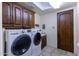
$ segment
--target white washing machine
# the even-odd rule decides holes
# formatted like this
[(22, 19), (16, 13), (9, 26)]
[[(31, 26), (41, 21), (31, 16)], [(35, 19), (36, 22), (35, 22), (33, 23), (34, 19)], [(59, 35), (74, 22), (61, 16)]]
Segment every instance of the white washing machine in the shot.
[(31, 54), (31, 45), (32, 47), (31, 41), (32, 43), (31, 38), (31, 33), (30, 32), (32, 31), (28, 30), (23, 30), (19, 29), (13, 30), (15, 29), (12, 30), (11, 28), (10, 30), (6, 30), (6, 43), (7, 41), (6, 45), (7, 49), (6, 48), (7, 52), (7, 55), (10, 56), (30, 56)]
[(32, 29), (32, 56), (39, 56), (41, 52), (41, 37), (40, 30), (38, 29)]

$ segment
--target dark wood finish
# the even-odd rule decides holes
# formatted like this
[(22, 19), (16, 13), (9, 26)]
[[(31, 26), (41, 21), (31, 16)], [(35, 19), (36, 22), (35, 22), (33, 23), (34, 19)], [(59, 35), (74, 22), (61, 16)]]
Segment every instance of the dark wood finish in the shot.
[(47, 46), (47, 36), (45, 35), (46, 36), (42, 36), (41, 41), (41, 49), (42, 49)]
[(23, 10), (23, 15), (22, 13), (23, 19), (22, 18), (23, 23), (23, 27), (28, 27), (29, 25), (29, 15), (28, 10), (24, 9)]
[(34, 13), (30, 12), (29, 13), (29, 26), (32, 28), (34, 28), (34, 21), (35, 23), (34, 19), (35, 15), (34, 17)]
[(64, 11), (57, 14), (58, 21), (57, 22), (58, 36), (58, 48), (62, 49), (67, 51), (74, 52), (74, 46), (73, 33), (73, 10), (67, 10), (69, 11)]
[(34, 13), (29, 11), (25, 9), (23, 9), (23, 27), (29, 27), (33, 28), (34, 26)]
[(2, 8), (3, 6), (2, 11), (2, 17), (3, 21), (2, 19), (3, 25), (3, 27), (11, 27), (13, 25), (12, 18), (12, 4), (10, 3), (6, 3), (8, 2), (4, 3), (3, 1)]
[(3, 4), (3, 8), (2, 6), (3, 10), (3, 27), (6, 28), (33, 28), (34, 26), (34, 21), (35, 23), (34, 19), (35, 15), (34, 17), (34, 12), (33, 12), (30, 10), (29, 10), (22, 6), (16, 3), (8, 2), (9, 3), (6, 2), (4, 3)]
[(22, 27), (22, 7), (16, 4), (13, 4), (13, 15), (14, 27)]

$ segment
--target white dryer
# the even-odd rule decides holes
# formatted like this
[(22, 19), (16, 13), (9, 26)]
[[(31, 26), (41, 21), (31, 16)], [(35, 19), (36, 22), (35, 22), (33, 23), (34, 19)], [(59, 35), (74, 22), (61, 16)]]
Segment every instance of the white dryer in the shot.
[(18, 29), (14, 30), (13, 28), (13, 30), (9, 29), (11, 30), (6, 30), (6, 39), (7, 45), (6, 43), (7, 49), (6, 48), (7, 52), (7, 55), (10, 56), (30, 56), (31, 54), (31, 41), (32, 43), (31, 39), (31, 35), (30, 30), (24, 30)]
[(32, 56), (39, 56), (41, 52), (41, 38), (40, 29), (32, 29)]

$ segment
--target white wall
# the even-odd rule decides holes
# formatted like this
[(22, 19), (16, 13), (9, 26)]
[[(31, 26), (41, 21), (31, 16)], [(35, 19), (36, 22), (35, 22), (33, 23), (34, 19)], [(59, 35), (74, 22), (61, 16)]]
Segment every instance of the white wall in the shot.
[(36, 13), (35, 14), (35, 24), (39, 24), (40, 26), (40, 15)]
[(40, 22), (41, 18), (39, 14), (35, 13), (35, 24), (39, 24), (39, 28), (41, 29), (41, 25)]
[(0, 55), (3, 55), (3, 45), (2, 34), (2, 3), (0, 1)]
[[(47, 33), (47, 37), (48, 41), (47, 39), (47, 44), (53, 47), (57, 47), (57, 18), (56, 13), (50, 13), (52, 14), (48, 14), (41, 16), (41, 22), (40, 20), (41, 24), (45, 24), (46, 28), (45, 30), (47, 30), (45, 32)], [(54, 29), (51, 27), (56, 27)]]
[(76, 48), (78, 56), (79, 54), (79, 3), (77, 3), (77, 42), (76, 47), (78, 48)]
[(48, 42), (46, 43), (50, 46), (57, 48), (57, 13), (60, 12), (72, 9), (74, 9), (74, 53), (78, 53), (76, 51), (76, 46), (77, 32), (77, 21), (76, 17), (77, 19), (76, 10), (76, 6), (74, 7), (69, 8), (62, 10), (52, 13), (49, 13), (41, 16), (41, 20), (40, 21), (41, 24), (45, 24), (46, 25), (46, 29), (45, 30), (47, 33), (48, 41), (47, 39)]

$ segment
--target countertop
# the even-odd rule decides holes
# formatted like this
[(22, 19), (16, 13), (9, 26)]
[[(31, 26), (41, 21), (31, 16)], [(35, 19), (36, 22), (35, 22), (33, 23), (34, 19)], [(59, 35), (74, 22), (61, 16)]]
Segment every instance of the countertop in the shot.
[(45, 36), (46, 34), (45, 33), (41, 33), (41, 36)]

